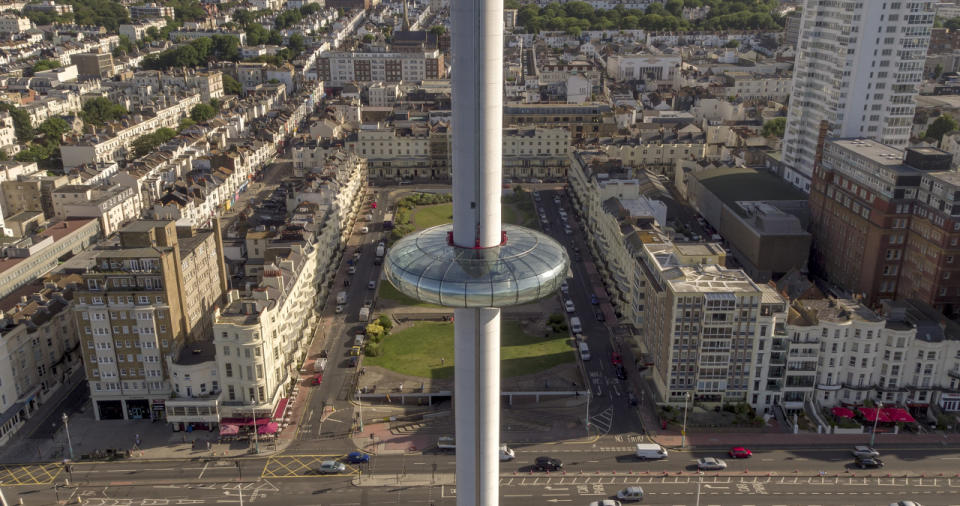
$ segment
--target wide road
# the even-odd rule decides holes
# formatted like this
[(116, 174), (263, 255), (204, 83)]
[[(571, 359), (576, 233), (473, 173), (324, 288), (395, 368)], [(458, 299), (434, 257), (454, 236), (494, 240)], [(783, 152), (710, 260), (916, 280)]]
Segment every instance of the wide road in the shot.
[[(882, 450), (886, 468), (866, 471), (852, 468), (848, 448), (756, 450), (752, 458), (735, 461), (728, 459), (728, 470), (697, 475), (694, 459), (704, 456), (722, 456), (722, 451), (672, 452), (666, 461), (638, 462), (630, 457), (630, 444), (609, 436), (590, 443), (569, 442), (515, 447), (517, 460), (500, 464), (502, 504), (547, 504), (555, 501), (582, 504), (611, 495), (624, 486), (640, 485), (648, 495), (646, 504), (694, 504), (698, 480), (702, 504), (888, 504), (893, 501), (912, 497), (925, 504), (949, 504), (954, 496), (960, 505), (959, 448), (919, 448)], [(86, 504), (126, 504), (132, 506), (237, 502), (242, 489), (246, 502), (262, 504), (453, 504), (456, 488), (453, 481), (454, 455), (432, 452), (417, 454), (375, 456), (367, 464), (350, 465), (343, 476), (318, 476), (316, 470), (322, 460), (341, 458), (344, 454), (331, 451), (255, 458), (183, 461), (129, 461), (74, 464), (68, 475), (59, 464), (0, 467), (0, 480), (8, 500), (23, 497), (25, 504), (55, 504), (55, 493), (82, 495)], [(564, 461), (566, 473), (532, 473), (529, 466), (539, 455), (549, 455)], [(71, 485), (63, 490), (52, 488), (68, 479)]]

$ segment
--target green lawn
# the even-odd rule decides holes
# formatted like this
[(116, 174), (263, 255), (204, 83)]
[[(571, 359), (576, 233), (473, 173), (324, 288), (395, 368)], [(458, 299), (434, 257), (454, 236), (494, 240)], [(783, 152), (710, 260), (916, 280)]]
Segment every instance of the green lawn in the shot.
[(393, 285), (385, 281), (380, 283), (378, 294), (379, 298), (390, 300), (402, 305), (423, 307), (440, 308), (441, 306), (433, 304), (424, 303), (410, 297), (398, 291)]
[[(422, 322), (386, 337), (382, 342), (380, 356), (364, 358), (364, 364), (383, 367), (402, 374), (437, 379), (451, 378), (453, 374), (454, 356), (454, 323)], [(575, 359), (568, 334), (556, 334), (547, 339), (525, 334), (518, 323), (513, 321), (503, 321), (501, 333), (501, 377), (505, 378), (538, 372)], [(441, 357), (445, 362), (441, 366)]]
[[(416, 231), (451, 222), (452, 218), (452, 203), (425, 206), (419, 206), (414, 209), (412, 220)], [(535, 225), (535, 218), (532, 204), (527, 206), (504, 202), (502, 206), (502, 222), (506, 223), (529, 227)]]

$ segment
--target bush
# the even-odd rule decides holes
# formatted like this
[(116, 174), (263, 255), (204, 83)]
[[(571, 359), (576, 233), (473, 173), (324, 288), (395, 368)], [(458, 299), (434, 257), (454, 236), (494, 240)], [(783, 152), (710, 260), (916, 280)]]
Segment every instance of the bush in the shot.
[(382, 336), (384, 333), (384, 328), (377, 323), (371, 323), (366, 326), (366, 333), (367, 337), (372, 339), (378, 337)]
[(364, 353), (366, 356), (375, 357), (380, 354), (380, 344), (371, 340), (366, 343), (364, 347)]
[(378, 317), (377, 323), (383, 328), (384, 333), (389, 333), (392, 329), (393, 323), (389, 316), (383, 314)]
[(549, 323), (554, 325), (562, 323), (564, 320), (563, 316), (559, 314), (554, 313), (549, 316), (548, 321)]

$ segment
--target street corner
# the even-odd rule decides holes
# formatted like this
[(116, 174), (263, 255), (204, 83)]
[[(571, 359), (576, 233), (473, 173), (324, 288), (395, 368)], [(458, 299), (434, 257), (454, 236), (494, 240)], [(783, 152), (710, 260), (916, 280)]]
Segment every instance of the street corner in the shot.
[(272, 456), (268, 458), (261, 473), (261, 478), (293, 478), (340, 477), (359, 473), (356, 467), (344, 463), (344, 471), (325, 473), (321, 471), (321, 465), (327, 461), (333, 461), (340, 462), (344, 455), (340, 454), (324, 454), (322, 455), (294, 455)]
[(0, 485), (9, 486), (46, 485), (52, 483), (63, 470), (63, 464), (59, 463), (48, 463), (44, 464), (6, 465), (0, 466)]

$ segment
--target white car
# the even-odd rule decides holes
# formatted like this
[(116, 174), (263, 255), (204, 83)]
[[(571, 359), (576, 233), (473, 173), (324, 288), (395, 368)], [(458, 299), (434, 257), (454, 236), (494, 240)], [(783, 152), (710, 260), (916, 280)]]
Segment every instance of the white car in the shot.
[(349, 266), (347, 272), (348, 274), (352, 275), (356, 273), (356, 267), (354, 266)]
[(572, 235), (573, 231), (572, 230), (569, 226), (565, 226), (564, 231), (565, 234), (568, 235)]
[(515, 459), (515, 453), (513, 449), (511, 449), (506, 445), (501, 445), (499, 451), (499, 461), (509, 461)]
[(368, 289), (375, 289), (376, 287), (376, 281), (372, 280), (368, 282)]
[(342, 463), (332, 460), (322, 461), (317, 471), (321, 474), (336, 474), (344, 472), (346, 470), (346, 466)]
[(570, 299), (566, 300), (564, 304), (566, 312), (569, 313), (574, 313), (575, 311), (575, 307), (574, 303)]
[(853, 457), (872, 458), (880, 457), (880, 453), (876, 450), (868, 446), (855, 446), (852, 451)]
[(569, 286), (567, 282), (565, 280), (561, 285), (561, 291), (563, 294), (567, 294), (569, 291)]
[(621, 506), (621, 503), (618, 501), (610, 499), (606, 499), (598, 501), (594, 501), (590, 503), (590, 506)]
[(335, 309), (335, 313), (340, 314), (338, 313), (342, 313), (344, 309), (344, 305), (340, 304), (338, 304)]

